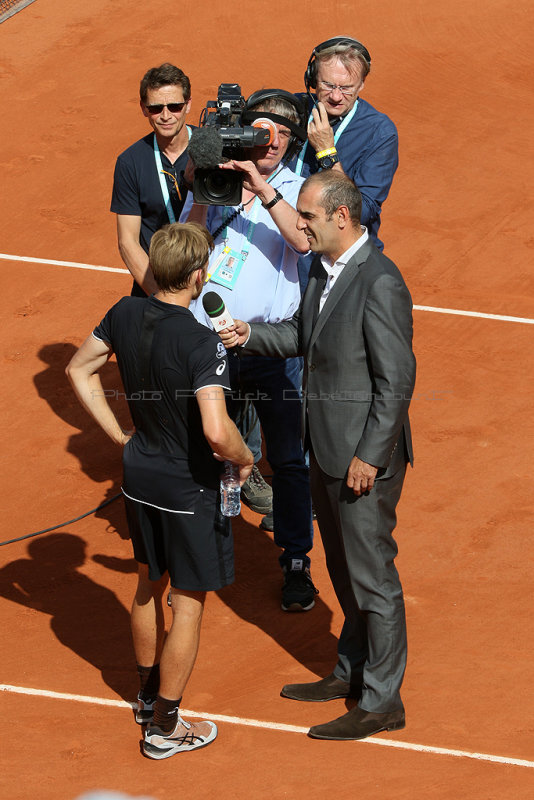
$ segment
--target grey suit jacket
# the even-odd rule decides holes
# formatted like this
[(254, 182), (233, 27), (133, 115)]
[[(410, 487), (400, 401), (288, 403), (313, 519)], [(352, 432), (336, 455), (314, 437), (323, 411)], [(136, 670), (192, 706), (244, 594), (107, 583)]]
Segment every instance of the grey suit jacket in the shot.
[(370, 242), (366, 242), (348, 263), (334, 284), (320, 313), (317, 306), (326, 281), (326, 274), (318, 256), (313, 262), (308, 286), (299, 309), (292, 319), (275, 325), (263, 323), (253, 324), (246, 351), (274, 357), (304, 356), (303, 400), (303, 431), (307, 430), (315, 456), (321, 469), (333, 477), (343, 478), (354, 455), (377, 467), (385, 474), (397, 445), (405, 447), (407, 460), (413, 461), (408, 409), (415, 381), (415, 359), (412, 349), (412, 300), (398, 268)]

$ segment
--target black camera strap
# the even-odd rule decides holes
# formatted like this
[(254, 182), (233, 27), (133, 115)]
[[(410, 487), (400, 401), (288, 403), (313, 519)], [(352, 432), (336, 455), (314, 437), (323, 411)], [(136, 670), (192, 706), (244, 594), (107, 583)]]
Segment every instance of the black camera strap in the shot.
[(211, 234), (214, 241), (221, 234), (223, 230), (227, 228), (230, 222), (231, 222), (239, 215), (240, 211), (244, 209), (244, 204), (239, 204), (241, 205), (234, 209), (228, 218), (221, 223), (215, 231)]

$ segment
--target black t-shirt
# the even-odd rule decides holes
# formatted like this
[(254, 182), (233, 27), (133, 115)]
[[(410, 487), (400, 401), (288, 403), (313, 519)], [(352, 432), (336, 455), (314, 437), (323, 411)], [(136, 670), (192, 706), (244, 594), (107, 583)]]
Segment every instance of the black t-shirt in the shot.
[(217, 386), (229, 391), (228, 360), (225, 348), (215, 332), (198, 323), (190, 311), (180, 306), (164, 303), (152, 297), (148, 298), (125, 297), (112, 308), (93, 332), (93, 336), (110, 344), (116, 354), (123, 384), (136, 432), (124, 449), (123, 461), (124, 471), (123, 490), (127, 497), (171, 511), (186, 511), (198, 496), (199, 487), (217, 489), (222, 465), (215, 459), (203, 433), (200, 412), (195, 394), (202, 387)]
[[(110, 210), (114, 213), (141, 217), (140, 244), (144, 251), (148, 254), (151, 239), (154, 233), (170, 222), (163, 198), (154, 152), (154, 133), (150, 133), (126, 149), (116, 160), (112, 197)], [(178, 157), (174, 164), (161, 152), (163, 170), (175, 175), (181, 195), (181, 200), (175, 190), (174, 182), (169, 176), (165, 176), (176, 221), (178, 220), (187, 194), (181, 177), (188, 160), (187, 150)], [(137, 296), (146, 297), (141, 287), (134, 281), (133, 293)]]

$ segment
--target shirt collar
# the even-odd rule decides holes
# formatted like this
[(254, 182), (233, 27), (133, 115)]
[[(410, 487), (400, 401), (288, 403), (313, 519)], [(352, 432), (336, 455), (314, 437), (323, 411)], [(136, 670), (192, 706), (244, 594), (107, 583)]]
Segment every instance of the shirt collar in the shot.
[(321, 263), (327, 274), (339, 274), (349, 261), (355, 254), (369, 239), (369, 234), (367, 229), (365, 226), (361, 226), (363, 233), (333, 264), (323, 254), (321, 257)]

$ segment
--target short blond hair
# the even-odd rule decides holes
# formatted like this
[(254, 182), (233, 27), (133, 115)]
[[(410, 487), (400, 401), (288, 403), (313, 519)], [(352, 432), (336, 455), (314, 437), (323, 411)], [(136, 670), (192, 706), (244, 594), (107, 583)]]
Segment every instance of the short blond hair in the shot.
[(214, 245), (212, 236), (203, 225), (195, 222), (173, 223), (165, 226), (156, 232), (152, 238), (149, 251), (149, 264), (159, 289), (166, 291), (175, 291), (184, 289), (188, 287), (191, 275), (197, 270), (205, 268), (207, 264)]

